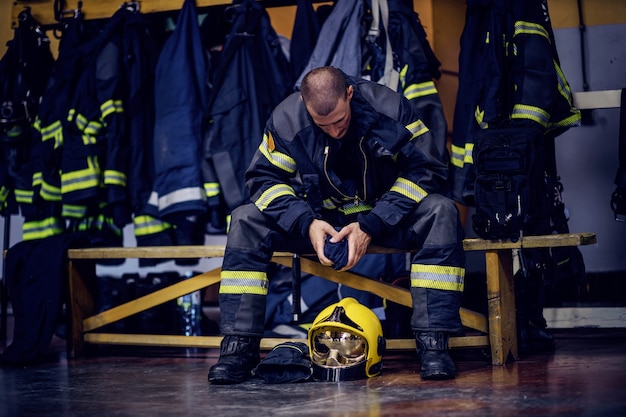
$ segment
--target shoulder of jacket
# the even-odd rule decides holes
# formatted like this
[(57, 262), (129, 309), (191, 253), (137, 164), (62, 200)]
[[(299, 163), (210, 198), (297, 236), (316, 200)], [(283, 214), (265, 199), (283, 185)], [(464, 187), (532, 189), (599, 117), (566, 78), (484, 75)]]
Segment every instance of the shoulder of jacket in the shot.
[(290, 95), (275, 107), (271, 117), (271, 126), (278, 136), (284, 140), (288, 141), (292, 141), (295, 136), (304, 129), (311, 125), (306, 109), (300, 97), (300, 92), (295, 92)]
[(356, 83), (356, 86), (366, 100), (376, 111), (389, 117), (395, 120), (399, 119), (402, 96), (385, 86), (374, 82), (366, 81)]

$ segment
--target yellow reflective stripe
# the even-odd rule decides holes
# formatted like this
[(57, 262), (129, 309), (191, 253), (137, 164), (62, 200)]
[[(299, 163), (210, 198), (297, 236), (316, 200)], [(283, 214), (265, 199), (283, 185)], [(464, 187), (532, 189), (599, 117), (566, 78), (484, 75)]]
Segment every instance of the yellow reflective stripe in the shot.
[(332, 199), (329, 198), (322, 201), (322, 207), (327, 210), (332, 210), (337, 208), (336, 204), (334, 203)]
[(402, 86), (403, 90), (406, 82), (406, 74), (408, 71), (408, 64), (405, 64), (402, 68), (399, 73), (400, 85)]
[(398, 193), (416, 202), (419, 202), (429, 194), (426, 191), (416, 184), (404, 178), (399, 177), (391, 188), (390, 190)]
[(66, 173), (62, 173), (61, 178), (61, 190), (62, 194), (97, 187), (99, 186), (100, 169), (96, 159), (95, 158), (87, 157), (88, 168)]
[(115, 185), (125, 187), (127, 183), (127, 178), (125, 173), (119, 171), (111, 170), (104, 170), (104, 184), (109, 185)]
[(259, 271), (223, 271), (221, 273), (221, 279), (219, 293), (222, 294), (248, 294), (267, 295), (269, 286), (269, 281), (265, 272)]
[(103, 119), (111, 114), (116, 113), (123, 113), (123, 104), (122, 100), (115, 100), (111, 99), (106, 101), (100, 106), (101, 113)]
[(33, 173), (32, 178), (32, 186), (35, 187), (41, 184), (43, 180), (43, 175), (41, 171)]
[(295, 172), (297, 168), (296, 165), (295, 160), (288, 155), (277, 151), (271, 146), (269, 142), (271, 138), (266, 132), (263, 136), (263, 140), (259, 146), (260, 153), (261, 152), (271, 164), (291, 174)]
[(550, 128), (561, 127), (576, 126), (580, 124), (581, 119), (581, 115), (580, 111), (577, 111), (576, 113), (568, 117), (556, 122), (550, 123)]
[(204, 189), (207, 197), (214, 197), (220, 194), (221, 192), (220, 188), (220, 184), (217, 182), (206, 182), (208, 183), (204, 183)]
[[(33, 202), (34, 191), (30, 190), (16, 189), (14, 189), (14, 194), (16, 202), (29, 204)], [(2, 198), (6, 200), (6, 196), (8, 196), (8, 190), (6, 190), (7, 192), (5, 196), (3, 193)]]
[(515, 104), (512, 111), (511, 118), (516, 119), (532, 120), (544, 127), (546, 127), (548, 124), (550, 116), (547, 112), (540, 108), (535, 106), (520, 104)]
[(458, 168), (462, 168), (466, 164), (473, 164), (473, 153), (474, 143), (466, 143), (464, 147), (457, 146), (453, 144), (451, 146), (451, 153), (450, 157), (451, 159), (451, 163)]
[(24, 221), (22, 228), (22, 238), (24, 241), (41, 239), (61, 234), (64, 230), (64, 224), (62, 220), (54, 217), (32, 221)]
[[(0, 203), (4, 203), (7, 199), (9, 194), (9, 190), (7, 187), (3, 186), (0, 189)], [(17, 194), (18, 190), (16, 189), (14, 192), (17, 201)]]
[(261, 195), (255, 202), (255, 204), (259, 209), (260, 211), (264, 211), (276, 198), (289, 195), (291, 196), (295, 196), (295, 192), (291, 186), (284, 184), (278, 184), (269, 188), (264, 192)]
[(338, 209), (338, 211), (347, 215), (358, 213), (366, 211), (369, 211), (373, 209), (373, 207), (367, 204), (359, 204), (349, 203)]
[(429, 130), (426, 126), (422, 121), (418, 119), (418, 120), (406, 126), (406, 129), (410, 131), (412, 135), (411, 141), (412, 140), (421, 135), (429, 131)]
[(159, 233), (172, 228), (171, 224), (168, 223), (148, 215), (140, 215), (134, 217), (133, 221), (134, 227), (134, 232), (135, 236), (144, 236)]
[(74, 109), (70, 109), (68, 113), (67, 121), (70, 122), (74, 122), (78, 128), (78, 129), (82, 131), (88, 123), (88, 119), (83, 115), (79, 113)]
[(545, 38), (549, 41), (550, 39), (547, 31), (542, 25), (535, 23), (523, 21), (517, 21), (514, 25), (514, 37), (520, 35), (520, 34), (535, 35), (543, 36)]
[(61, 201), (61, 188), (54, 185), (48, 183), (42, 180), (39, 194), (44, 200), (49, 201)]
[(84, 145), (92, 145), (97, 143), (97, 137), (90, 135), (86, 134), (82, 134), (81, 137), (82, 141)]
[(417, 264), (411, 264), (411, 287), (416, 287), (443, 290), (457, 291), (462, 292), (464, 288), (464, 281), (465, 269), (460, 267)]
[(484, 122), (484, 110), (481, 110), (479, 106), (477, 106), (475, 110), (474, 116), (477, 123), (481, 129), (485, 129), (489, 127), (488, 123)]
[(412, 84), (405, 88), (403, 93), (406, 98), (410, 100), (417, 98), (426, 96), (436, 94), (438, 93), (435, 85), (433, 81), (425, 81), (427, 82)]
[(62, 216), (68, 218), (84, 218), (87, 212), (87, 206), (83, 205), (77, 205), (63, 204), (62, 209)]
[(94, 120), (91, 120), (85, 127), (84, 125), (83, 133), (92, 136), (97, 136), (103, 128), (103, 124), (98, 121)]
[(54, 140), (54, 150), (63, 145), (63, 133), (61, 121), (58, 120), (47, 126), (40, 129), (41, 136), (42, 138), (42, 142), (52, 139)]
[(553, 59), (553, 64), (555, 68), (557, 75), (558, 86), (558, 90), (563, 97), (565, 98), (567, 102), (572, 103), (572, 93), (568, 83), (560, 67), (557, 62)]

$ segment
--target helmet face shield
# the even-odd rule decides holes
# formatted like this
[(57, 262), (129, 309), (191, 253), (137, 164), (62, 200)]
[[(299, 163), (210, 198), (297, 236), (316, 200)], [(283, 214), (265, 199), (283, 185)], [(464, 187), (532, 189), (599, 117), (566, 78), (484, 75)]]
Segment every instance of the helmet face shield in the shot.
[(313, 350), (311, 359), (320, 365), (331, 366), (350, 366), (366, 360), (367, 352), (367, 341), (360, 336), (341, 329), (329, 328), (322, 327), (316, 330), (311, 337)]
[(377, 375), (382, 369), (382, 355), (385, 345), (381, 324), (376, 315), (368, 308), (360, 304), (354, 298), (346, 298), (341, 301), (324, 309), (316, 318), (309, 332), (309, 348), (312, 362), (314, 379), (329, 381), (354, 380)]

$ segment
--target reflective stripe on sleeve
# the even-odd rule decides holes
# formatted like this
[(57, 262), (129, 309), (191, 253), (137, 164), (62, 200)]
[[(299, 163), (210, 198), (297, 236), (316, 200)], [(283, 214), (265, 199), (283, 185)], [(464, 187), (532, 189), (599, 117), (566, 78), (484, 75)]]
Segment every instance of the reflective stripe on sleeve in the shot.
[(273, 139), (270, 132), (263, 135), (263, 139), (259, 147), (260, 152), (264, 155), (271, 164), (291, 174), (293, 174), (296, 170), (296, 165), (295, 160), (288, 155), (275, 150), (273, 144)]
[(435, 94), (437, 94), (437, 90), (433, 81), (425, 81), (427, 82), (412, 84), (405, 88), (403, 93), (406, 98), (410, 100), (417, 98)]
[(392, 191), (398, 193), (416, 202), (419, 202), (429, 194), (426, 191), (416, 184), (404, 178), (399, 177), (389, 191)]
[(260, 211), (264, 211), (275, 199), (285, 195), (295, 196), (295, 192), (291, 186), (284, 184), (278, 184), (269, 188), (261, 194), (261, 196), (254, 202), (257, 207)]
[(411, 132), (412, 136), (411, 140), (412, 140), (421, 135), (429, 131), (429, 130), (426, 126), (421, 120), (418, 120), (406, 126), (407, 130)]

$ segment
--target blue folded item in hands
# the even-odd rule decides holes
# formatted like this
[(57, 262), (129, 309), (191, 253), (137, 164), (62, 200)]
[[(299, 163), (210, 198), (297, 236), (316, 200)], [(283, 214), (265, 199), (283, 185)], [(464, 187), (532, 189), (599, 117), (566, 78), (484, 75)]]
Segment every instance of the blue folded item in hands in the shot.
[(330, 242), (331, 236), (327, 234), (324, 247), (324, 253), (326, 257), (333, 261), (333, 269), (338, 270), (344, 268), (348, 261), (348, 241), (345, 239), (335, 243)]

